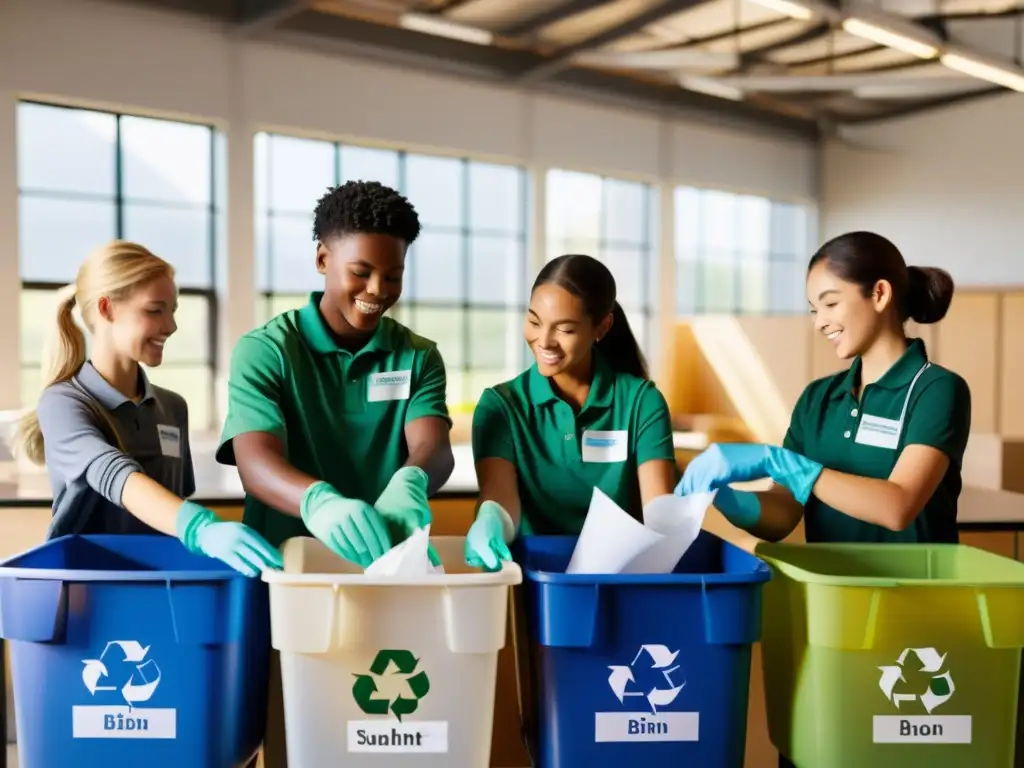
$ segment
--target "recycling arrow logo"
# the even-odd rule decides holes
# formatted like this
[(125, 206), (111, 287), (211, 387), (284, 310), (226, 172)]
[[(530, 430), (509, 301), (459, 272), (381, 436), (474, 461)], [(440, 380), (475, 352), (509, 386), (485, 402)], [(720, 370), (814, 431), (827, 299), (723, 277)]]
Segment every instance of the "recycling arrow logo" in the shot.
[[(369, 715), (387, 715), (389, 709), (399, 721), (405, 716), (415, 712), (421, 699), (429, 692), (430, 686), (427, 674), (423, 671), (417, 671), (419, 661), (409, 650), (380, 650), (370, 666), (369, 674), (357, 674), (353, 689), (354, 700), (363, 712)], [(398, 690), (397, 696), (379, 696), (381, 685), (387, 690)]]
[[(610, 666), (609, 685), (621, 704), (629, 697), (645, 697), (652, 713), (657, 714), (657, 707), (669, 706), (677, 697), (685, 684), (675, 685), (671, 675), (680, 668), (674, 663), (680, 651), (672, 651), (664, 645), (642, 645), (631, 664), (627, 666), (621, 665)], [(659, 671), (660, 676), (664, 678), (666, 687), (654, 687), (649, 692), (628, 690), (631, 684), (636, 685), (634, 670), (645, 655), (650, 662), (650, 668)]]
[[(942, 672), (946, 654), (940, 655), (935, 648), (909, 648), (902, 651), (895, 665), (888, 665), (879, 667), (882, 673), (879, 683), (880, 688), (889, 700), (899, 709), (901, 703), (919, 700), (929, 714), (952, 697), (955, 687), (949, 671)], [(904, 669), (912, 654), (920, 663), (919, 672), (931, 674), (931, 679), (926, 691), (919, 695), (915, 693), (897, 693), (895, 690), (898, 683), (905, 682)]]
[[(98, 659), (82, 659), (83, 666), (82, 677), (85, 686), (93, 697), (99, 692), (120, 691), (122, 697), (129, 708), (140, 702), (147, 702), (156, 691), (161, 679), (161, 671), (153, 659), (146, 659), (150, 646), (143, 647), (138, 641), (112, 641), (107, 644)], [(100, 681), (107, 680), (109, 683), (111, 672), (108, 668), (113, 648), (119, 648), (123, 657), (122, 662), (131, 667), (127, 682), (120, 688), (116, 685), (104, 684)]]

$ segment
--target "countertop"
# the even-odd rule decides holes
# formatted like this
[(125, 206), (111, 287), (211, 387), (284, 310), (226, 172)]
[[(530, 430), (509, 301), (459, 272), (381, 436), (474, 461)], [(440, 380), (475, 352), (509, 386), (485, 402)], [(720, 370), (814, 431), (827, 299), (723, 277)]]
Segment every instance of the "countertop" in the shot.
[[(244, 496), (239, 476), (235, 468), (218, 464), (214, 459), (216, 440), (200, 436), (192, 436), (193, 463), (197, 488), (193, 499), (200, 503), (240, 504)], [(16, 465), (13, 461), (0, 459), (0, 507), (16, 507), (50, 506), (52, 494), (45, 470)], [(475, 496), (478, 490), (471, 446), (465, 443), (453, 444), (455, 469), (447, 482), (437, 495), (444, 498)], [(702, 450), (707, 444), (706, 435), (699, 433), (675, 432), (674, 443), (677, 450)]]

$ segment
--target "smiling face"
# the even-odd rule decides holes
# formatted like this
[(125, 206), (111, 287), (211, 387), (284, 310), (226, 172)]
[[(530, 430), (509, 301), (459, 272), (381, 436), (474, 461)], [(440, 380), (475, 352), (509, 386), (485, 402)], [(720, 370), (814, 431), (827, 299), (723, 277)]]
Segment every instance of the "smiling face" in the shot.
[(865, 296), (862, 287), (858, 284), (840, 279), (829, 270), (827, 259), (822, 259), (809, 270), (807, 281), (807, 296), (814, 319), (814, 328), (828, 339), (841, 359), (849, 359), (862, 354), (885, 328), (888, 307), (892, 304), (892, 290), (888, 281), (878, 281), (872, 288), (869, 296)]
[(612, 320), (610, 315), (595, 327), (585, 310), (581, 299), (555, 284), (542, 284), (533, 291), (524, 326), (524, 338), (535, 355), (539, 372), (546, 377), (552, 377), (562, 373), (588, 371), (594, 343), (606, 333), (610, 327)]
[(376, 329), (383, 313), (396, 303), (402, 293), (405, 256), (407, 247), (404, 241), (389, 235), (369, 233), (355, 233), (331, 238), (318, 246), (317, 269), (325, 278), (325, 301), (330, 313), (340, 317), (348, 327), (358, 335), (369, 335)]
[(162, 364), (165, 341), (178, 330), (174, 317), (177, 307), (177, 289), (171, 277), (163, 276), (147, 282), (132, 291), (125, 299), (113, 300), (104, 296), (99, 299), (97, 306), (99, 316), (104, 324), (104, 331), (112, 343), (113, 349), (122, 358), (153, 367)]

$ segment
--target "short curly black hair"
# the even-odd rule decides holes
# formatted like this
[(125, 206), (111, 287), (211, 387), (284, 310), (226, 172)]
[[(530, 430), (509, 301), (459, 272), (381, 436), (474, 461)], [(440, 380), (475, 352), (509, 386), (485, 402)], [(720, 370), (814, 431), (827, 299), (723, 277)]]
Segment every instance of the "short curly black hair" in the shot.
[(408, 245), (412, 244), (419, 235), (421, 228), (418, 215), (411, 203), (397, 191), (376, 181), (350, 181), (328, 190), (318, 202), (314, 212), (313, 239), (322, 242), (331, 237), (360, 233), (386, 234), (402, 240)]

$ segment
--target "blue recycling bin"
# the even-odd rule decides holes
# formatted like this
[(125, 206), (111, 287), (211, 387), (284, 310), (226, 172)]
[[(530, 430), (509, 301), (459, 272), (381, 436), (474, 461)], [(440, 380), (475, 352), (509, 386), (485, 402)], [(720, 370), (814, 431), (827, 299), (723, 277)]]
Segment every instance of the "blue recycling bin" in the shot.
[(14, 691), (20, 768), (113, 768), (120, 765), (153, 768), (232, 768), (245, 765), (257, 752), (265, 729), (270, 648), (268, 587), (261, 580), (244, 577), (217, 560), (189, 553), (175, 538), (157, 536), (65, 536), (0, 563), (0, 634), (9, 644)]
[(621, 768), (625, 766), (699, 766), (703, 768), (743, 768), (745, 748), (751, 645), (760, 638), (762, 585), (770, 579), (770, 568), (758, 558), (703, 531), (670, 575), (565, 575), (577, 538), (570, 536), (528, 536), (518, 541), (516, 556), (523, 565), (531, 684), (534, 694), (533, 723), (527, 722), (527, 741), (536, 768)]

